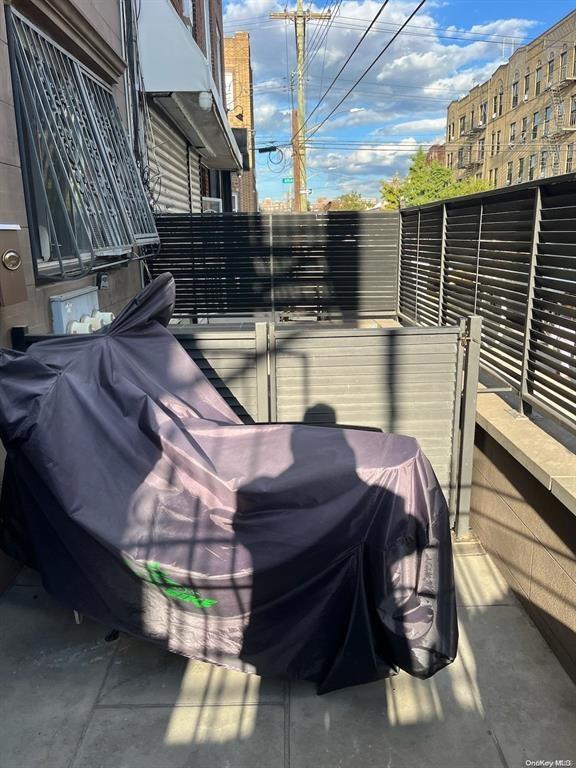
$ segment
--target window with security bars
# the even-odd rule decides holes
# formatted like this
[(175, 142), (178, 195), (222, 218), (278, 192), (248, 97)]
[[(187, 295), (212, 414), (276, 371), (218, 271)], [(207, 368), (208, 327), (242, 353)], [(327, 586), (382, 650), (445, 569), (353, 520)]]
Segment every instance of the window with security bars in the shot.
[(39, 278), (67, 279), (146, 254), (147, 247), (158, 242), (154, 219), (111, 91), (106, 85), (55, 43), (12, 10), (9, 16), (11, 60), (19, 126), (22, 164), (27, 193), (28, 215), (35, 226), (31, 236)]

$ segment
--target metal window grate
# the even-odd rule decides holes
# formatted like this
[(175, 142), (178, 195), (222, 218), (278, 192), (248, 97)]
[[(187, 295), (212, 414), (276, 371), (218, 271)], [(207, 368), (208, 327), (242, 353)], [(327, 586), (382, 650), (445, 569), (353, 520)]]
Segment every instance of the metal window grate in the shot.
[(39, 274), (67, 278), (88, 272), (98, 263), (129, 259), (135, 254), (137, 246), (158, 242), (157, 232), (144, 189), (111, 93), (106, 86), (98, 82), (73, 58), (13, 11), (9, 25), (15, 90), (19, 111), (23, 165), (29, 189), (28, 200), (38, 229), (37, 262)]

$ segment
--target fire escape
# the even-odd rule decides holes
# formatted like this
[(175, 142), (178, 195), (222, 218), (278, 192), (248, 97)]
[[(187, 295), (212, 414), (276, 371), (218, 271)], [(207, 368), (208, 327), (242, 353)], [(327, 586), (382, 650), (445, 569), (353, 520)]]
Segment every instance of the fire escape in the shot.
[(558, 175), (560, 171), (560, 146), (566, 133), (576, 130), (576, 124), (571, 115), (567, 120), (565, 102), (567, 89), (576, 81), (576, 63), (571, 74), (568, 70), (567, 45), (560, 46), (556, 45), (551, 48), (551, 54), (555, 59), (557, 55), (561, 58), (557, 81), (548, 82), (546, 89), (550, 91), (552, 102), (552, 124), (544, 133), (545, 145), (551, 159), (552, 175)]

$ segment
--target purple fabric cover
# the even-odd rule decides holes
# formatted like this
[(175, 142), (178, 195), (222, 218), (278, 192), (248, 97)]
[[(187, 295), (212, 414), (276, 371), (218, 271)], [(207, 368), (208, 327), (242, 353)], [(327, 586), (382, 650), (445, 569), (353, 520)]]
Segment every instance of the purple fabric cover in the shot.
[(1, 510), (3, 547), (40, 569), (46, 589), (65, 604), (89, 616), (184, 655), (269, 676), (286, 676), (314, 681), (321, 692), (374, 680), (402, 669), (418, 677), (428, 677), (456, 658), (457, 631), (448, 508), (431, 466), (413, 438), (373, 431), (285, 424), (243, 425), (166, 327), (175, 301), (172, 276), (164, 274), (144, 289), (102, 333), (52, 339), (33, 345), (26, 354), (0, 349), (0, 435), (8, 452)]

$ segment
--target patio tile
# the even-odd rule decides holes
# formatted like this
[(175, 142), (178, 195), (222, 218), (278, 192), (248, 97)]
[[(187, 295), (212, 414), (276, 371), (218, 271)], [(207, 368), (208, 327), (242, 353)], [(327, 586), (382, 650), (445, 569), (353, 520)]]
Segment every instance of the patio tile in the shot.
[(106, 629), (87, 620), (80, 625), (75, 624), (72, 612), (59, 607), (41, 588), (13, 587), (0, 600), (0, 767), (5, 768), (67, 768), (105, 675), (113, 650), (104, 640)]
[[(501, 768), (496, 748), (482, 719), (475, 714), (473, 703), (465, 690), (466, 704), (461, 708), (451, 701), (445, 702), (440, 697), (436, 678), (431, 681), (418, 681), (402, 673), (393, 679), (317, 697), (311, 688), (301, 685), (295, 686), (290, 715), (291, 729), (291, 768), (382, 768), (387, 765), (397, 768), (462, 766), (468, 768)], [(446, 685), (447, 672), (440, 672), (444, 676)]]
[(237, 706), (102, 708), (97, 709), (86, 732), (72, 768), (205, 768), (276, 768), (284, 765), (284, 714), (282, 706), (262, 705)]
[(132, 638), (122, 637), (117, 646), (117, 652), (98, 703), (106, 705), (172, 705), (176, 702), (182, 705), (218, 704), (237, 705), (262, 702), (283, 703), (284, 685), (281, 681), (263, 680), (257, 676), (229, 670), (167, 652), (149, 643)]
[(520, 606), (495, 606), (481, 611), (472, 608), (460, 611), (462, 622), (462, 633), (471, 650), (468, 654), (467, 677), (475, 680), (486, 719), (499, 743), (509, 766), (524, 765), (526, 760), (542, 759), (547, 754), (557, 760), (576, 759), (576, 688), (529, 617)]
[(461, 631), (458, 659), (451, 666), (424, 682), (403, 673), (386, 681), (317, 697), (312, 687), (301, 684), (293, 686), (290, 717), (291, 727), (291, 768), (379, 768), (389, 765), (399, 768), (417, 765), (432, 768), (449, 765), (490, 768), (524, 765), (526, 760), (552, 755), (560, 759), (573, 759), (576, 754), (576, 699), (574, 686), (530, 620), (518, 605), (495, 605), (491, 607), (460, 607)]
[(504, 578), (498, 570), (489, 556), (485, 555), (471, 555), (455, 556), (454, 561), (455, 580), (457, 591), (457, 605), (464, 606), (514, 605), (518, 603)]

